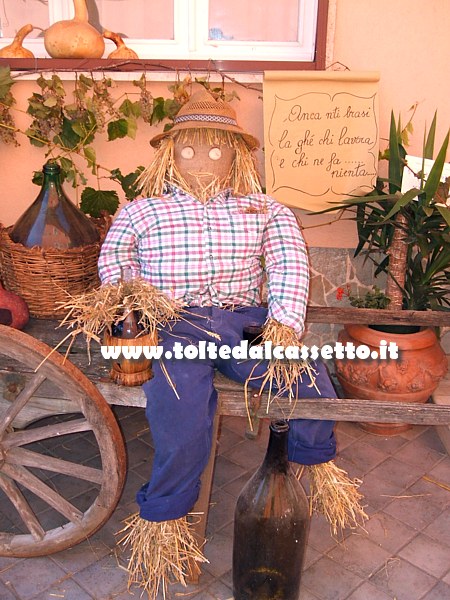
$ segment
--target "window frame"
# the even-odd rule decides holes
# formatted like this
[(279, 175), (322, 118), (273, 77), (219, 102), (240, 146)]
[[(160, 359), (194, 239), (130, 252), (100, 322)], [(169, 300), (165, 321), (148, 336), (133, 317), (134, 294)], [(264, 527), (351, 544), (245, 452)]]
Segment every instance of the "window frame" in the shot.
[[(257, 56), (252, 57), (249, 48), (260, 43), (249, 42), (240, 44), (247, 47), (246, 58), (242, 59), (234, 52), (225, 52), (234, 46), (230, 42), (214, 41), (205, 45), (211, 51), (208, 59), (202, 57), (191, 47), (191, 57), (181, 59), (177, 58), (180, 49), (189, 45), (188, 28), (181, 25), (187, 17), (187, 13), (191, 12), (190, 22), (192, 27), (196, 27), (198, 23), (192, 20), (192, 12), (199, 14), (198, 7), (205, 7), (206, 0), (193, 0), (190, 4), (184, 0), (174, 0), (174, 40), (157, 40), (157, 43), (164, 52), (159, 56), (152, 50), (152, 59), (140, 59), (136, 61), (112, 61), (108, 59), (53, 59), (49, 58), (23, 59), (8, 59), (12, 68), (16, 69), (16, 61), (21, 61), (27, 71), (26, 61), (32, 61), (35, 69), (39, 68), (38, 62), (45, 68), (49, 61), (66, 61), (66, 68), (78, 69), (76, 65), (81, 63), (115, 70), (119, 67), (118, 63), (129, 63), (123, 70), (153, 70), (178, 69), (199, 70), (210, 69), (243, 72), (260, 72), (270, 69), (285, 69), (316, 70), (325, 68), (327, 33), (328, 11), (329, 0), (305, 0), (305, 6), (313, 7), (317, 13), (314, 32), (308, 32), (314, 48), (314, 55), (310, 56), (311, 60), (306, 60), (304, 55), (295, 60), (283, 53), (291, 43), (279, 43), (281, 51), (276, 51), (272, 43), (261, 43), (269, 48), (269, 52), (261, 58)], [(49, 0), (49, 17), (52, 22), (73, 17), (73, 0)], [(141, 40), (130, 39), (126, 42), (141, 56), (151, 45), (154, 51), (155, 40)], [(26, 46), (37, 56), (44, 47), (43, 38), (35, 38), (26, 40)], [(107, 39), (105, 55), (116, 47)], [(207, 11), (201, 13), (200, 21), (207, 24), (208, 15)], [(0, 47), (11, 43), (11, 38), (1, 38)], [(0, 59), (1, 64), (6, 59)], [(69, 61), (74, 65), (69, 67)]]

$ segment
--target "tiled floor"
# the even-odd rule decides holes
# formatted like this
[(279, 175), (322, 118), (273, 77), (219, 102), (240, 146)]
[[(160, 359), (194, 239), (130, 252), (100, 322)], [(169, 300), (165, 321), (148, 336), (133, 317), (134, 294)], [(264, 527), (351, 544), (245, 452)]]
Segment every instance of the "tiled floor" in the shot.
[[(323, 517), (313, 516), (300, 600), (450, 600), (450, 460), (433, 428), (417, 427), (396, 437), (384, 438), (365, 433), (355, 424), (341, 423), (336, 427), (340, 453), (337, 461), (351, 476), (363, 478), (362, 488), (369, 517), (364, 530), (348, 532), (339, 540), (333, 538)], [(122, 407), (115, 409), (127, 443), (129, 466), (125, 490), (116, 511), (106, 525), (90, 539), (69, 550), (45, 557), (30, 559), (0, 558), (0, 600), (7, 600), (127, 600), (140, 597), (140, 590), (127, 591), (127, 574), (123, 566), (125, 557), (116, 546), (115, 534), (121, 527), (121, 521), (135, 510), (134, 493), (148, 477), (152, 454), (150, 437), (142, 409)], [(259, 440), (253, 441), (244, 438), (244, 419), (227, 417), (222, 419), (220, 443), (215, 472), (205, 551), (209, 564), (205, 566), (199, 585), (172, 589), (172, 596), (192, 600), (231, 599), (231, 561), (233, 514), (236, 498), (246, 480), (259, 464), (266, 449), (267, 426)], [(86, 454), (85, 461), (92, 463), (92, 446), (81, 433), (72, 451)], [(0, 522), (5, 520), (5, 507), (0, 505)]]

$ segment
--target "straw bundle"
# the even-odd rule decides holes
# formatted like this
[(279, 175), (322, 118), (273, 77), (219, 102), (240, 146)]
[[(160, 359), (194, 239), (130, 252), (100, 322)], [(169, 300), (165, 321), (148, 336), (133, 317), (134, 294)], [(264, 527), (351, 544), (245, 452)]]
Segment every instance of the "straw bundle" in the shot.
[[(358, 479), (350, 479), (346, 471), (338, 467), (333, 460), (329, 462), (315, 465), (307, 466), (306, 470), (309, 480), (310, 491), (309, 495), (310, 507), (310, 513), (317, 512), (323, 514), (329, 523), (332, 535), (336, 536), (346, 528), (355, 529), (363, 526), (364, 521), (368, 519), (363, 507), (360, 503), (363, 497), (359, 490), (362, 481)], [(301, 467), (297, 472), (298, 480), (302, 475), (305, 467)]]
[(131, 548), (131, 555), (128, 562), (129, 577), (128, 582), (128, 588), (135, 584), (143, 588), (143, 592), (147, 593), (149, 600), (155, 600), (161, 588), (163, 598), (167, 598), (168, 584), (178, 582), (186, 587), (188, 578), (200, 573), (199, 563), (208, 562), (199, 548), (187, 517), (183, 517), (175, 520), (156, 522), (144, 520), (136, 513), (124, 521), (125, 527), (118, 533), (123, 535), (118, 542), (125, 548)]
[[(315, 372), (307, 360), (299, 360), (285, 359), (283, 360), (275, 359), (269, 361), (266, 372), (261, 376), (255, 377), (254, 372), (255, 366), (245, 384), (245, 397), (247, 407), (248, 405), (248, 386), (250, 381), (261, 380), (260, 391), (261, 394), (267, 383), (269, 390), (267, 409), (268, 412), (271, 401), (281, 396), (286, 396), (292, 400), (297, 398), (293, 390), (297, 390), (297, 383), (303, 381), (303, 377), (308, 376), (309, 380), (308, 387), (315, 386), (318, 392), (320, 392), (315, 384)], [(270, 318), (265, 325), (262, 334), (262, 345), (268, 341), (272, 342), (273, 346), (280, 346), (284, 348), (288, 346), (302, 347), (302, 343), (299, 340), (297, 333), (290, 327)], [(285, 415), (286, 419), (291, 415)]]
[(154, 336), (158, 328), (178, 318), (181, 310), (178, 304), (148, 282), (139, 278), (104, 285), (99, 288), (77, 296), (70, 296), (70, 300), (60, 304), (66, 314), (59, 325), (73, 329), (60, 344), (72, 336), (72, 343), (77, 335), (81, 333), (85, 335), (89, 352), (91, 340), (101, 343), (100, 336), (105, 332), (111, 335), (113, 326), (119, 323), (131, 312), (136, 310), (139, 315), (139, 323), (142, 327), (142, 335)]

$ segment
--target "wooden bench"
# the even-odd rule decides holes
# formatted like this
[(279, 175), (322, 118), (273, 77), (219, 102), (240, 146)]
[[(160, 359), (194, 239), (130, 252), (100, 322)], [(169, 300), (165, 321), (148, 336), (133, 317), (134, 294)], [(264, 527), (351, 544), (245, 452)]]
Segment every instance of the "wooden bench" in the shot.
[[(333, 398), (301, 399), (290, 405), (287, 399), (276, 400), (267, 411), (267, 396), (254, 393), (251, 398), (251, 414), (253, 432), (257, 430), (259, 418), (284, 418), (287, 414), (292, 418), (326, 419), (339, 421), (400, 423), (404, 422), (423, 425), (436, 425), (441, 431), (447, 431), (450, 423), (450, 405), (440, 401), (435, 404), (402, 404), (391, 402), (376, 402), (361, 399)], [(309, 323), (343, 324), (348, 322), (365, 324), (370, 323), (387, 324), (410, 323), (429, 326), (450, 325), (450, 313), (436, 312), (398, 311), (345, 308), (309, 307), (307, 317)], [(120, 386), (109, 380), (109, 364), (103, 359), (97, 346), (92, 344), (92, 359), (89, 364), (84, 342), (79, 338), (71, 350), (70, 359), (94, 383), (109, 404), (141, 407), (145, 406), (146, 398), (141, 388)], [(249, 418), (244, 401), (243, 386), (231, 381), (217, 372), (215, 382), (219, 397), (219, 407), (215, 421), (214, 443), (208, 465), (203, 475), (201, 493), (194, 510), (204, 515), (196, 527), (196, 534), (201, 542), (205, 535), (216, 448), (219, 419), (222, 414)], [(25, 329), (26, 332), (53, 347), (64, 337), (66, 330), (56, 328), (57, 322), (33, 319)], [(448, 378), (437, 391), (436, 398), (448, 397), (450, 384)]]
[[(435, 405), (450, 408), (450, 355), (448, 358), (449, 363), (449, 367), (446, 375), (440, 382), (432, 397), (432, 400)], [(450, 455), (450, 425), (441, 424), (436, 426), (437, 432), (448, 454)]]

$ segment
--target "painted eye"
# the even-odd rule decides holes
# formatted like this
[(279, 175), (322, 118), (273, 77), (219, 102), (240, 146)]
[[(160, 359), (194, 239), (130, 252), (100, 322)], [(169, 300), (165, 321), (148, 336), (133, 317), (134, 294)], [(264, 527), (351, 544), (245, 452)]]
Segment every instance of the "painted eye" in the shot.
[(212, 160), (217, 160), (221, 158), (222, 154), (221, 150), (217, 147), (213, 147), (209, 152), (209, 158)]
[(182, 158), (187, 159), (191, 159), (194, 157), (195, 153), (194, 149), (188, 145), (181, 150), (181, 154)]

